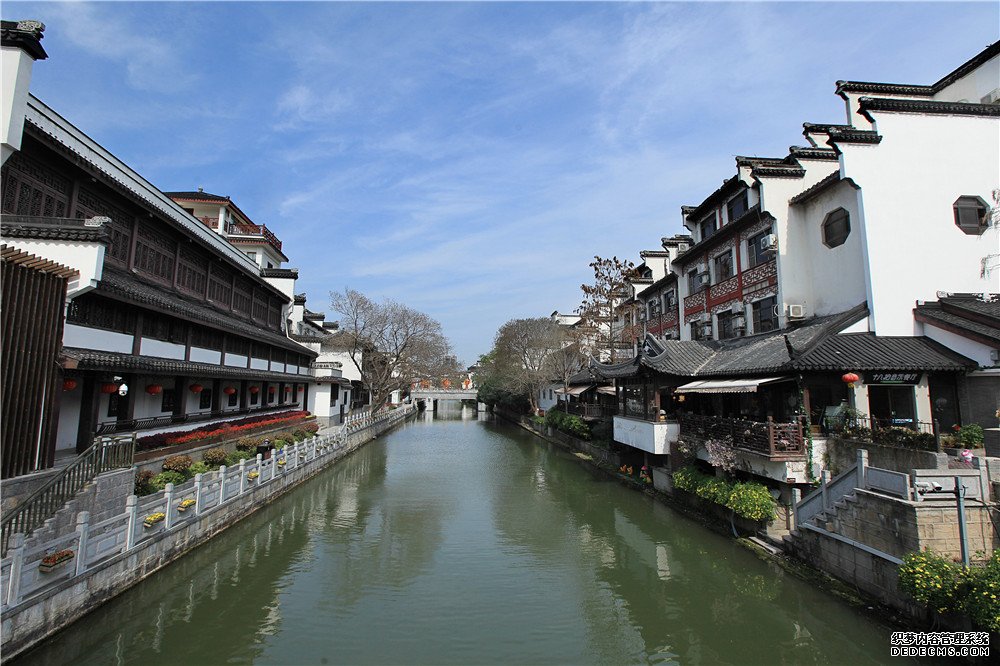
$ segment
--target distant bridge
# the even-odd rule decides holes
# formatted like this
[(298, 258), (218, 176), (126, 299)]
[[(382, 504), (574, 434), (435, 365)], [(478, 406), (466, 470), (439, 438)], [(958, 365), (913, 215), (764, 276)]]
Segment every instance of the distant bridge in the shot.
[(423, 401), (427, 410), (434, 411), (437, 401), (444, 400), (462, 400), (477, 401), (478, 397), (478, 390), (475, 388), (464, 389), (458, 388), (419, 388), (410, 390), (410, 397), (412, 402), (416, 403)]

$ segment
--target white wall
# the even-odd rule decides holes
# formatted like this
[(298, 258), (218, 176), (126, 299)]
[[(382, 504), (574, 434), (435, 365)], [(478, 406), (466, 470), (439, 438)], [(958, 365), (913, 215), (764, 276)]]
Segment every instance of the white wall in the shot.
[(3, 47), (0, 51), (0, 82), (2, 89), (0, 96), (0, 116), (3, 120), (0, 126), (0, 141), (2, 141), (2, 161), (6, 160), (13, 152), (20, 149), (26, 108), (34, 59), (20, 48), (14, 47)]
[[(553, 383), (540, 390), (536, 396), (539, 409), (546, 410), (552, 409), (557, 403), (560, 396), (554, 392), (557, 389), (561, 389), (563, 385), (559, 383)], [(550, 391), (552, 396), (550, 399)]]
[[(785, 303), (805, 303), (808, 315), (826, 315), (845, 311), (866, 301), (867, 266), (864, 261), (857, 190), (846, 181), (842, 181), (805, 203), (790, 207), (788, 227), (780, 253), (782, 283), (781, 289)], [(838, 208), (846, 209), (850, 217), (850, 232), (844, 244), (831, 248), (824, 244), (822, 226), (827, 215)]]
[(67, 298), (71, 299), (96, 287), (98, 281), (102, 278), (105, 248), (104, 244), (93, 242), (67, 242), (12, 238), (3, 240), (5, 244), (77, 270), (79, 275), (68, 282)]
[(940, 91), (934, 96), (934, 100), (949, 101), (966, 101), (972, 103), (979, 103), (983, 97), (1000, 87), (1000, 56), (995, 56), (968, 75), (953, 83)]
[(884, 137), (880, 145), (841, 145), (844, 174), (861, 186), (863, 205), (859, 217), (870, 274), (869, 288), (874, 331), (880, 335), (913, 335), (914, 329), (912, 310), (917, 300), (936, 300), (936, 291), (963, 292), (997, 291), (997, 278), (989, 281), (980, 278), (980, 260), (984, 255), (997, 250), (994, 232), (987, 232), (983, 237), (966, 235), (955, 225), (952, 204), (961, 195), (977, 195), (990, 202), (992, 189), (1000, 182), (1000, 118), (880, 113), (876, 117), (878, 130)]
[(185, 345), (173, 343), (147, 338), (142, 338), (140, 346), (140, 355), (145, 356), (168, 358), (182, 360), (185, 358), (185, 353), (186, 349)]
[(131, 354), (134, 336), (105, 330), (86, 327), (73, 324), (66, 324), (64, 329), (63, 346)]
[(248, 360), (248, 356), (226, 353), (224, 362), (226, 366), (245, 368), (247, 367)]
[(679, 424), (675, 422), (652, 422), (636, 419), (614, 416), (614, 438), (617, 442), (657, 455), (669, 454), (669, 443), (676, 441), (679, 435)]
[(190, 352), (190, 361), (195, 362), (207, 363), (219, 365), (221, 362), (222, 353), (218, 350), (211, 350), (192, 346)]
[(926, 323), (917, 322), (918, 329), (917, 334), (921, 334), (942, 344), (952, 350), (975, 361), (981, 367), (991, 367), (997, 364), (991, 359), (991, 354), (994, 349), (989, 346)]
[(59, 417), (56, 440), (56, 450), (75, 449), (79, 423), (82, 392), (82, 380), (74, 391), (61, 391), (59, 398)]

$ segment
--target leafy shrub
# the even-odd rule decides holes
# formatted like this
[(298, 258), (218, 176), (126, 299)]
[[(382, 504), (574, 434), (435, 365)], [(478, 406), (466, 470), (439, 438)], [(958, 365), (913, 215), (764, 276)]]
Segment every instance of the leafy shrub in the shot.
[(256, 454), (254, 451), (238, 450), (227, 455), (225, 461), (226, 467), (238, 466), (241, 460), (252, 460), (256, 458)]
[(766, 487), (757, 483), (736, 483), (732, 488), (727, 505), (739, 515), (752, 520), (765, 521), (772, 521), (775, 517), (775, 501)]
[(192, 457), (185, 455), (175, 455), (167, 458), (164, 462), (162, 468), (166, 472), (179, 472), (183, 474), (193, 463)]
[(255, 451), (257, 447), (264, 441), (258, 437), (247, 436), (239, 439), (236, 444), (236, 449), (242, 451)]
[(954, 612), (964, 612), (981, 628), (996, 632), (1000, 630), (1000, 553), (995, 552), (984, 566), (965, 568), (929, 551), (907, 554), (899, 568), (899, 588), (914, 599), (941, 613)]
[(962, 426), (958, 433), (959, 440), (965, 448), (978, 448), (983, 444), (984, 438), (984, 430), (979, 424), (969, 424)]
[(222, 447), (216, 447), (205, 451), (202, 457), (205, 464), (214, 468), (224, 464), (228, 453)]
[(172, 471), (165, 471), (155, 475), (152, 479), (151, 484), (155, 491), (163, 490), (168, 482), (177, 485), (183, 483), (188, 479), (182, 472)]
[(144, 470), (137, 473), (136, 475), (134, 487), (134, 494), (139, 496), (149, 495), (157, 490), (153, 487), (152, 481), (155, 475), (153, 471), (149, 470)]
[(591, 438), (590, 430), (586, 423), (577, 416), (568, 414), (560, 410), (554, 409), (546, 412), (545, 419), (545, 426), (553, 427), (567, 434), (581, 439), (588, 440)]
[(775, 518), (775, 501), (766, 486), (752, 482), (731, 482), (724, 479), (704, 474), (689, 464), (673, 473), (674, 485), (678, 488), (696, 495), (701, 498), (721, 505), (731, 509), (739, 516), (756, 521), (769, 521)]
[(212, 470), (206, 462), (199, 462), (192, 465), (184, 473), (187, 479), (193, 478), (197, 474), (203, 474)]

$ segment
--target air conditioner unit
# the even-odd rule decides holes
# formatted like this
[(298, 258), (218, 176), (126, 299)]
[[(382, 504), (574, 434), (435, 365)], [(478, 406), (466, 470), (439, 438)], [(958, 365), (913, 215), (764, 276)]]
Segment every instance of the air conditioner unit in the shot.
[(713, 332), (713, 328), (711, 322), (702, 324), (701, 329), (702, 336), (707, 338), (711, 337)]
[(736, 303), (731, 307), (731, 311), (734, 316), (743, 315), (745, 314), (744, 305), (741, 303)]
[(806, 314), (806, 310), (804, 304), (788, 304), (787, 306), (788, 320), (801, 320), (805, 318)]
[(767, 234), (761, 238), (759, 247), (761, 251), (768, 252), (773, 252), (777, 251), (778, 245), (778, 240), (776, 234)]

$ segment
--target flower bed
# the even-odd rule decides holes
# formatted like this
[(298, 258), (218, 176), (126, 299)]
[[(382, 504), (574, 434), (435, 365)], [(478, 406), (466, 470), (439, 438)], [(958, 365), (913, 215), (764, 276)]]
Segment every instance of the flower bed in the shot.
[(994, 632), (1000, 631), (1000, 555), (996, 551), (983, 566), (963, 567), (929, 551), (907, 554), (899, 568), (898, 588), (931, 609), (941, 613), (957, 612), (966, 614), (978, 627)]
[(271, 415), (260, 415), (221, 423), (191, 431), (158, 433), (139, 438), (136, 445), (137, 451), (144, 451), (164, 447), (195, 442), (200, 443), (208, 443), (240, 436), (252, 430), (262, 429), (281, 424), (290, 424), (294, 422), (305, 420), (310, 414), (306, 411), (296, 411), (277, 416)]
[(178, 507), (178, 511), (183, 512), (187, 511), (191, 507), (195, 506), (196, 500), (188, 498), (184, 500), (179, 503)]
[(47, 573), (61, 566), (75, 557), (74, 551), (68, 549), (64, 549), (45, 556), (40, 562), (38, 566), (40, 572)]
[(145, 518), (143, 522), (144, 526), (148, 528), (153, 526), (160, 522), (164, 521), (166, 516), (163, 512), (158, 512), (150, 515)]

